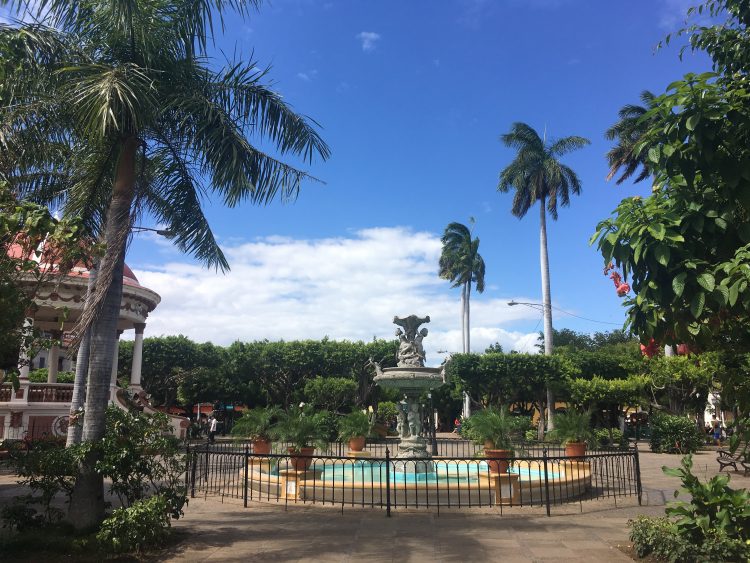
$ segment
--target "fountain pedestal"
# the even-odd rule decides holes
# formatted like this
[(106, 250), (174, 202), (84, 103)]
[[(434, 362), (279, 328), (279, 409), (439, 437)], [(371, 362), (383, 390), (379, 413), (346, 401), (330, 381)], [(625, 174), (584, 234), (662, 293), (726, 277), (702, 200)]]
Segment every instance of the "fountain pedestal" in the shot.
[(399, 404), (398, 421), (397, 429), (400, 440), (394, 462), (396, 471), (405, 472), (413, 470), (420, 473), (432, 472), (434, 469), (422, 428), (419, 399), (422, 394), (443, 384), (445, 380), (444, 368), (432, 368), (423, 366), (425, 357), (422, 340), (427, 334), (427, 328), (417, 332), (419, 325), (430, 320), (429, 316), (422, 318), (412, 315), (405, 318), (394, 317), (394, 323), (404, 328), (404, 332), (399, 328), (396, 333), (400, 340), (397, 367), (382, 368), (375, 362), (377, 374), (373, 380), (377, 385), (396, 389), (405, 397)]

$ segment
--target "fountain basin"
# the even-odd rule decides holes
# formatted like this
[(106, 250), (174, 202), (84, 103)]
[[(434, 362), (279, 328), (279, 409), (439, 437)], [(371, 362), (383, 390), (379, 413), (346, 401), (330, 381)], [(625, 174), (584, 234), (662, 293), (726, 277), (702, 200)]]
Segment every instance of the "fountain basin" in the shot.
[(424, 392), (441, 386), (444, 382), (443, 376), (441, 368), (419, 367), (413, 367), (400, 367), (382, 368), (374, 378), (374, 382), (378, 385), (384, 387), (397, 389), (407, 395), (418, 395)]

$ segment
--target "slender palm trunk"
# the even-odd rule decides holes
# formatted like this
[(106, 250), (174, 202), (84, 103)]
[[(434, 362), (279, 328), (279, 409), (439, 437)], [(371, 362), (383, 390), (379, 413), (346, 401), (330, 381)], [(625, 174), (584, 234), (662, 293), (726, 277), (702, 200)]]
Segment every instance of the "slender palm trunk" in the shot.
[[(66, 445), (69, 446), (80, 443), (82, 434), (83, 422), (82, 418), (75, 419), (81, 409), (84, 407), (86, 392), (86, 379), (88, 372), (90, 349), (90, 343), (91, 331), (89, 328), (82, 337), (79, 347), (76, 360), (76, 369), (74, 381), (73, 395), (69, 412), (69, 422)], [(86, 299), (85, 303), (89, 303), (95, 285), (97, 273), (96, 265), (89, 270), (89, 275), (87, 287)]]
[[(545, 197), (540, 198), (540, 259), (542, 286), (543, 312), (544, 322), (544, 351), (545, 355), (552, 355), (553, 351), (552, 313), (551, 304), (550, 279), (547, 241), (546, 222), (546, 216)], [(551, 431), (554, 427), (553, 416), (555, 405), (554, 394), (548, 384), (547, 391), (547, 429)]]
[[(126, 235), (129, 224), (135, 184), (135, 160), (139, 142), (135, 136), (123, 140), (114, 183), (112, 198), (108, 211), (105, 229), (106, 251), (100, 265), (99, 275), (100, 282), (105, 279), (104, 272), (111, 268), (112, 278), (98, 314), (91, 327), (89, 367), (82, 441), (96, 443), (104, 437), (106, 426), (106, 409), (109, 397), (112, 366), (122, 295), (122, 282)], [(80, 462), (69, 509), (69, 519), (78, 530), (92, 529), (102, 521), (104, 516), (104, 490), (102, 476), (94, 470), (99, 456), (97, 450), (90, 450)]]
[(465, 349), (466, 353), (471, 353), (470, 340), (470, 304), (471, 282), (466, 282), (465, 287), (465, 305), (464, 309), (465, 339)]
[(461, 316), (462, 338), (462, 353), (469, 353), (466, 344), (466, 298), (465, 283), (461, 289)]

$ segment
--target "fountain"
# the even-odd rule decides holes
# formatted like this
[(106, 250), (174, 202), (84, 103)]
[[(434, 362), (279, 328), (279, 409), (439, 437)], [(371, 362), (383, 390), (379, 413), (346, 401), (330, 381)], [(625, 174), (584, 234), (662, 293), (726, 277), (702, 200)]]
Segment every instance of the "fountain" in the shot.
[(422, 394), (445, 383), (445, 366), (438, 368), (425, 367), (425, 354), (422, 341), (428, 334), (427, 328), (419, 329), (420, 325), (430, 322), (430, 316), (421, 318), (413, 315), (404, 318), (394, 317), (393, 323), (401, 327), (395, 332), (399, 339), (398, 362), (397, 367), (381, 368), (375, 361), (376, 375), (373, 381), (379, 386), (397, 389), (404, 397), (399, 404), (397, 431), (400, 439), (395, 464), (396, 471), (405, 472), (407, 465), (418, 473), (428, 473), (435, 470), (428, 450), (422, 427), (419, 403), (419, 399)]

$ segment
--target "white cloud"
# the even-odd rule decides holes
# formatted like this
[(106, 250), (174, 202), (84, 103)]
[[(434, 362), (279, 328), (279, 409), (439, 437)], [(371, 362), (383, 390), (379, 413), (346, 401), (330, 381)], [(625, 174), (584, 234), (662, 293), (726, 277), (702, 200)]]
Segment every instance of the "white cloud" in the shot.
[(304, 81), (309, 82), (313, 80), (317, 77), (318, 72), (317, 69), (310, 69), (312, 70), (297, 73), (297, 77)]
[[(687, 13), (690, 8), (699, 4), (696, 0), (661, 0), (659, 8), (659, 26), (667, 32), (675, 32), (684, 27), (688, 19)], [(705, 14), (700, 16), (696, 14), (690, 17), (691, 22), (707, 24), (710, 18)]]
[[(391, 338), (396, 327), (391, 324), (392, 316), (414, 314), (431, 316), (430, 333), (425, 343), (429, 364), (438, 365), (442, 357), (436, 350), (461, 350), (460, 306), (459, 293), (436, 275), (441, 245), (438, 235), (402, 228), (373, 228), (358, 231), (347, 237), (305, 240), (269, 236), (252, 242), (236, 243), (224, 248), (232, 269), (226, 276), (191, 264), (176, 262), (156, 266), (131, 264), (140, 282), (161, 295), (162, 302), (149, 317), (147, 335), (184, 334), (195, 340), (225, 345), (237, 340), (329, 338), (367, 341), (374, 337)], [(523, 319), (534, 320), (540, 314), (533, 309), (506, 306), (509, 298), (487, 297), (488, 292), (471, 301), (472, 349), (479, 352), (498, 340), (505, 350), (534, 351), (537, 334), (506, 330), (502, 325)], [(530, 300), (516, 295), (518, 301)]]
[(362, 50), (365, 52), (369, 52), (373, 51), (376, 47), (376, 42), (381, 39), (381, 35), (375, 32), (362, 31), (358, 34), (355, 37), (361, 41)]

